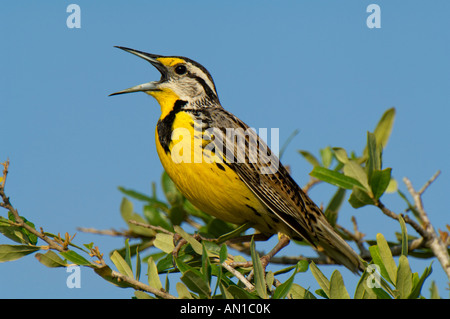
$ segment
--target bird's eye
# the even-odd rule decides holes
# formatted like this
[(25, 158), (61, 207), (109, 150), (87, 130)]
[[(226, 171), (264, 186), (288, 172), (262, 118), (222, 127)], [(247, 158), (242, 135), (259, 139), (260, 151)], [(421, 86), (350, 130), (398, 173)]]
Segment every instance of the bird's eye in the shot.
[(182, 75), (186, 73), (187, 69), (185, 65), (179, 65), (175, 68), (175, 72), (179, 75)]

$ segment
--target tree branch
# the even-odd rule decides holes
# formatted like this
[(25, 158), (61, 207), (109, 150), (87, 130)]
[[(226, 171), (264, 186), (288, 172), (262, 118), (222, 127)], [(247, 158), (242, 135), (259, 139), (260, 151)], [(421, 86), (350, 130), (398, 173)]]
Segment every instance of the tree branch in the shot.
[[(402, 215), (403, 219), (404, 219), (405, 223), (410, 224), (424, 239), (428, 240), (428, 233), (418, 224), (413, 220), (406, 215)], [(385, 205), (379, 200), (378, 199), (375, 205), (380, 208), (381, 211), (386, 215), (396, 220), (399, 220), (399, 215), (398, 215), (387, 208), (386, 209)]]
[(450, 257), (446, 246), (437, 234), (429, 220), (428, 215), (425, 211), (421, 197), (423, 193), (428, 187), (438, 176), (440, 172), (438, 171), (418, 192), (414, 189), (410, 180), (406, 176), (403, 180), (407, 187), (409, 192), (413, 198), (416, 207), (419, 213), (423, 228), (427, 236), (423, 236), (425, 240), (425, 245), (431, 249), (443, 268), (447, 275), (450, 281)]

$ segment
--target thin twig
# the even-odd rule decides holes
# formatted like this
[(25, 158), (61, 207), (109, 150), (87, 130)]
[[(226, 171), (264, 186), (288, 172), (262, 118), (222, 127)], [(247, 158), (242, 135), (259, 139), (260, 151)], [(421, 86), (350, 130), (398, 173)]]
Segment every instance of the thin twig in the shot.
[(419, 195), (423, 195), (423, 194), (428, 187), (435, 181), (440, 174), (441, 172), (439, 169), (425, 184), (419, 191), (418, 193)]
[[(114, 229), (106, 230), (100, 230), (93, 228), (77, 227), (77, 230), (81, 232), (95, 234), (111, 236), (124, 237), (133, 237), (131, 233), (128, 231), (118, 231)], [(137, 237), (141, 237), (139, 236), (134, 236)]]
[(146, 228), (150, 229), (167, 234), (174, 236), (173, 235), (175, 234), (167, 230), (162, 227), (158, 226), (154, 226), (149, 224), (143, 223), (133, 220), (129, 220), (128, 222), (135, 225)]
[(254, 286), (238, 271), (232, 267), (231, 267), (226, 261), (222, 263), (222, 266), (230, 272), (244, 284), (249, 290), (253, 290), (254, 288)]
[[(404, 218), (405, 223), (410, 224), (413, 228), (415, 230), (425, 239), (428, 239), (429, 235), (422, 227), (413, 220), (406, 215), (403, 215), (403, 220)], [(379, 199), (376, 203), (376, 206), (379, 207), (382, 212), (386, 215), (396, 220), (400, 220), (398, 215), (387, 208), (385, 206)]]

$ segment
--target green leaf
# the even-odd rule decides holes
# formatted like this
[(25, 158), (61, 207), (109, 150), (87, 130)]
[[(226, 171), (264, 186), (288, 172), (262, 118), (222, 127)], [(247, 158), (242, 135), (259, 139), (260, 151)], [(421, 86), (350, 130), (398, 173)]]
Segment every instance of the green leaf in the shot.
[(190, 215), (201, 218), (205, 223), (207, 223), (213, 219), (215, 218), (203, 212), (197, 208), (190, 202), (186, 199), (185, 200), (183, 205), (183, 209)]
[[(22, 244), (31, 244), (31, 243), (27, 235), (23, 232), (21, 227), (15, 226), (8, 224), (4, 218), (0, 217), (0, 233), (4, 235), (6, 237), (14, 241), (15, 242)], [(4, 222), (1, 221), (3, 218)]]
[(149, 286), (159, 290), (162, 290), (162, 284), (160, 280), (157, 268), (155, 263), (152, 257), (151, 257), (147, 259), (148, 267), (147, 273), (148, 277), (148, 280)]
[[(217, 245), (215, 242), (204, 240), (206, 241), (202, 241), (201, 244), (204, 245), (207, 253), (207, 256), (211, 258), (212, 257), (219, 257), (220, 255), (221, 246)], [(203, 255), (203, 252), (202, 253)]]
[(215, 238), (217, 238), (234, 230), (235, 230), (235, 227), (229, 223), (228, 223), (216, 218), (211, 218), (206, 224), (206, 228), (205, 232)]
[(336, 192), (333, 196), (325, 210), (324, 213), (327, 219), (333, 227), (336, 224), (339, 210), (345, 198), (346, 190), (342, 188), (338, 188)]
[(208, 284), (209, 286), (211, 283), (211, 265), (204, 243), (202, 243), (202, 266), (201, 271), (203, 275), (205, 280)]
[(397, 271), (397, 267), (393, 258), (392, 255), (391, 251), (387, 242), (384, 237), (380, 232), (376, 236), (377, 244), (382, 262), (389, 276), (388, 278), (390, 279), (391, 283), (395, 283), (397, 278), (396, 279)]
[(385, 193), (389, 193), (388, 194), (397, 192), (398, 188), (398, 184), (396, 180), (392, 177), (385, 192)]
[(173, 236), (169, 234), (161, 233), (157, 233), (155, 237), (154, 244), (154, 246), (158, 248), (168, 254), (172, 253), (175, 247), (173, 241)]
[(175, 205), (171, 207), (169, 211), (169, 218), (172, 225), (180, 225), (184, 220), (186, 216), (186, 211), (185, 211), (183, 206), (181, 205)]
[(3, 262), (16, 260), (34, 252), (40, 250), (40, 247), (25, 245), (0, 245), (0, 262)]
[(119, 280), (112, 274), (112, 270), (109, 266), (105, 265), (103, 266), (97, 266), (93, 267), (94, 272), (109, 282), (113, 283), (113, 284), (123, 288), (129, 287), (133, 287), (131, 286), (127, 282), (120, 280)]
[(219, 253), (220, 259), (220, 263), (222, 263), (226, 261), (228, 257), (228, 255), (227, 246), (224, 244), (222, 244), (220, 250), (220, 255)]
[(353, 187), (357, 187), (362, 188), (363, 186), (355, 179), (344, 175), (344, 174), (322, 167), (316, 166), (318, 167), (314, 167), (309, 176), (311, 176), (328, 183), (345, 189), (352, 189)]
[(380, 288), (374, 287), (372, 290), (375, 294), (377, 297), (377, 299), (392, 299), (392, 297), (384, 290)]
[(227, 289), (229, 293), (233, 295), (234, 297), (234, 299), (258, 299), (260, 298), (256, 295), (248, 292), (244, 289), (239, 287), (236, 285), (230, 285)]
[(167, 272), (166, 277), (164, 290), (167, 291), (171, 290), (170, 289), (170, 285), (169, 274), (171, 272)]
[(64, 260), (59, 257), (56, 253), (50, 250), (45, 253), (46, 254), (36, 253), (35, 256), (39, 262), (46, 266), (51, 268), (56, 267), (67, 267), (68, 265)]
[(398, 219), (401, 227), (401, 244), (402, 246), (401, 255), (406, 256), (408, 256), (408, 236), (407, 231), (406, 224), (401, 214), (400, 214)]
[(144, 194), (130, 189), (126, 189), (123, 187), (119, 186), (118, 189), (119, 191), (128, 196), (132, 198), (136, 199), (140, 201), (150, 202), (150, 203), (154, 201), (154, 199)]
[(315, 264), (316, 263), (312, 262), (310, 264), (310, 268), (311, 272), (327, 297), (328, 299), (330, 295), (330, 282), (326, 277)]
[(323, 289), (318, 289), (314, 292), (318, 295), (326, 299), (329, 299), (328, 295), (325, 293)]
[(381, 149), (378, 144), (377, 144), (375, 135), (373, 133), (367, 132), (367, 142), (368, 158), (367, 160), (366, 169), (369, 181), (370, 182), (372, 178), (373, 173), (376, 171), (380, 171), (381, 169)]
[(180, 226), (176, 225), (174, 227), (175, 232), (182, 236), (192, 247), (195, 252), (199, 255), (202, 255), (203, 247), (202, 249), (202, 244), (189, 234), (183, 230)]
[(231, 293), (229, 291), (225, 286), (223, 283), (219, 283), (219, 286), (222, 296), (223, 299), (234, 299), (234, 295)]
[(312, 293), (304, 288), (297, 284), (293, 283), (289, 292), (289, 294), (292, 298), (293, 299), (317, 299)]
[[(373, 134), (376, 140), (376, 143), (381, 150), (385, 148), (389, 139), (392, 129), (395, 116), (395, 108), (389, 109), (383, 114), (376, 127)], [(363, 152), (363, 158), (369, 158), (369, 148), (370, 147), (366, 146)]]
[(162, 187), (167, 200), (171, 206), (183, 206), (184, 201), (184, 197), (178, 189), (167, 173), (164, 171), (162, 175)]
[(361, 186), (362, 184), (362, 189), (367, 191), (371, 190), (370, 189), (368, 182), (368, 178), (367, 174), (364, 170), (357, 162), (353, 160), (350, 160), (344, 165), (343, 170), (345, 176), (352, 178), (358, 181)]
[(346, 150), (342, 148), (334, 147), (333, 150), (335, 156), (338, 161), (344, 164), (346, 164), (349, 160)]
[(131, 268), (122, 256), (116, 251), (114, 251), (110, 257), (111, 260), (114, 264), (119, 272), (124, 275), (131, 278), (134, 278), (133, 272)]
[(291, 289), (298, 266), (296, 266), (293, 273), (289, 278), (288, 280), (287, 280), (276, 288), (275, 290), (272, 298), (275, 299), (284, 299), (288, 294)]
[(180, 279), (190, 290), (204, 296), (209, 297), (211, 293), (211, 291), (210, 287), (206, 281), (204, 280), (203, 276), (200, 272), (195, 269), (190, 269), (183, 273), (183, 274)]
[(137, 234), (149, 237), (153, 237), (155, 235), (155, 231), (154, 230), (142, 227), (129, 223), (129, 220), (134, 220), (138, 222), (146, 224), (145, 223), (147, 222), (138, 214), (134, 213), (133, 209), (133, 205), (131, 201), (130, 201), (124, 197), (121, 203), (120, 208), (121, 215), (124, 220), (127, 224), (130, 230)]
[(330, 279), (330, 283), (329, 298), (332, 299), (350, 299), (350, 297), (346, 288), (345, 287), (344, 282), (342, 276), (338, 270), (334, 270), (332, 274)]
[(183, 299), (193, 299), (193, 298), (187, 287), (181, 282), (177, 282), (176, 285), (176, 289), (178, 294), (178, 298)]
[(94, 248), (94, 243), (92, 242), (88, 244), (83, 244), (83, 246), (89, 250), (89, 251)]
[(354, 187), (352, 192), (349, 198), (349, 202), (353, 208), (359, 208), (368, 205), (372, 205), (374, 204), (374, 200), (363, 190), (359, 188), (355, 187)]
[(300, 260), (299, 262), (298, 260), (297, 267), (297, 273), (300, 272), (306, 272), (309, 268), (309, 264), (307, 260)]
[(413, 288), (411, 293), (408, 297), (408, 299), (415, 299), (419, 298), (424, 283), (426, 279), (430, 276), (432, 272), (432, 268), (431, 265), (425, 269), (422, 275), (418, 280), (414, 282)]
[(370, 180), (370, 184), (374, 198), (379, 199), (384, 193), (387, 189), (391, 181), (391, 168), (387, 168), (381, 171), (379, 170), (372, 171), (372, 177)]
[(143, 214), (150, 225), (159, 226), (169, 231), (173, 232), (173, 228), (169, 218), (165, 214), (161, 213), (159, 209), (150, 205), (145, 205), (143, 209)]
[(69, 251), (60, 252), (60, 256), (61, 255), (68, 260), (75, 264), (82, 266), (90, 266), (90, 267), (94, 266), (91, 262), (86, 259), (74, 251), (72, 250), (67, 250)]
[(260, 297), (265, 299), (267, 298), (267, 294), (265, 276), (261, 261), (259, 256), (257, 252), (256, 253), (255, 243), (252, 236), (250, 247), (251, 256), (253, 265), (254, 276), (255, 288), (257, 292)]
[(377, 295), (372, 291), (372, 288), (368, 287), (367, 284), (368, 280), (370, 280), (369, 277), (372, 274), (369, 274), (366, 270), (361, 276), (359, 281), (355, 290), (354, 299), (377, 299)]
[(333, 159), (333, 153), (330, 146), (329, 148), (329, 146), (325, 148), (320, 150), (321, 159), (322, 161), (323, 167), (327, 168), (330, 166)]
[(430, 290), (430, 299), (441, 299), (438, 288), (434, 280), (431, 283), (429, 290)]
[(143, 292), (144, 291), (135, 291), (134, 294), (137, 299), (155, 299), (155, 298), (148, 294)]
[(275, 277), (274, 278), (274, 273), (271, 271), (267, 271), (265, 277), (267, 287), (270, 293), (271, 292), (273, 291), (273, 287), (272, 287), (274, 283)]
[(236, 237), (240, 235), (248, 229), (251, 228), (251, 224), (250, 223), (246, 223), (240, 226), (228, 233), (224, 234), (217, 239), (217, 241), (219, 244), (224, 242), (232, 238)]
[(298, 151), (309, 163), (315, 167), (317, 166), (321, 166), (320, 163), (316, 157), (309, 152), (304, 150), (298, 150)]
[[(195, 269), (197, 271), (199, 271), (189, 265), (182, 260), (184, 256), (179, 256), (181, 257), (175, 258), (175, 262), (178, 269), (182, 274), (189, 270)], [(201, 274), (200, 271), (199, 273)]]
[(379, 247), (376, 245), (374, 245), (369, 247), (369, 251), (371, 255), (374, 264), (375, 264), (380, 267), (380, 272), (381, 276), (385, 278), (390, 281), (389, 275), (383, 262), (379, 251)]
[[(34, 234), (28, 231), (27, 229), (18, 227), (17, 231), (18, 230), (25, 236), (21, 236), (17, 233), (15, 234), (19, 237), (23, 237), (23, 241), (19, 241), (22, 243), (30, 244), (32, 245), (36, 245), (37, 243), (37, 236)], [(35, 225), (24, 217), (20, 216), (23, 221), (29, 226), (34, 229), (35, 229)], [(9, 210), (8, 215), (8, 219), (13, 222), (16, 222), (14, 215)], [(15, 241), (17, 241), (11, 238), (9, 238)], [(5, 224), (4, 222), (1, 224)]]
[(136, 271), (135, 276), (136, 280), (140, 281), (141, 267), (141, 259), (139, 253), (139, 246), (137, 246), (136, 249)]
[(399, 264), (397, 272), (397, 279), (396, 286), (398, 294), (401, 299), (406, 299), (410, 294), (412, 290), (412, 274), (407, 257), (405, 255), (401, 255), (399, 259)]
[(390, 108), (383, 114), (374, 131), (374, 134), (376, 138), (377, 144), (381, 146), (383, 150), (385, 148), (389, 139), (392, 129), (395, 117), (395, 108)]
[(131, 258), (130, 248), (129, 243), (129, 238), (126, 238), (125, 241), (125, 260), (129, 267), (132, 269)]

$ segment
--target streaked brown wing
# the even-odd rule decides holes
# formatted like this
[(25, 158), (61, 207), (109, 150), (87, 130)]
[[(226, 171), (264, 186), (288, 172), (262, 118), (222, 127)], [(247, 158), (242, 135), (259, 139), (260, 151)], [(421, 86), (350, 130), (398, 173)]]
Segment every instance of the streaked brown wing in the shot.
[[(317, 219), (323, 217), (320, 210), (301, 189), (279, 161), (278, 157), (271, 153), (270, 149), (264, 141), (251, 129), (244, 123), (236, 117), (222, 108), (212, 110), (209, 125), (220, 129), (226, 137), (223, 142), (225, 154), (223, 156), (227, 163), (270, 211), (287, 225), (301, 238), (306, 240), (314, 246), (317, 241), (314, 225)], [(230, 136), (226, 128), (234, 130), (234, 136)], [(233, 158), (229, 158), (229, 154), (233, 154)], [(245, 150), (245, 155), (239, 153)]]
[[(321, 210), (317, 206), (303, 191), (292, 178), (285, 168), (279, 161), (277, 156), (273, 155), (264, 141), (251, 129), (244, 123), (232, 114), (221, 108), (212, 108), (202, 114), (207, 113), (208, 126), (218, 128), (222, 133), (223, 139), (216, 149), (223, 149), (225, 153), (221, 155), (227, 165), (237, 173), (240, 178), (247, 186), (271, 212), (281, 220), (292, 230), (292, 234), (287, 235), (304, 239), (315, 247), (323, 249), (327, 255), (337, 262), (342, 264), (354, 272), (365, 268), (357, 253), (334, 231), (333, 227), (329, 224)], [(227, 129), (234, 129), (234, 135), (227, 134)], [(277, 165), (273, 166), (274, 161), (278, 161)], [(240, 143), (236, 140), (240, 138)]]

